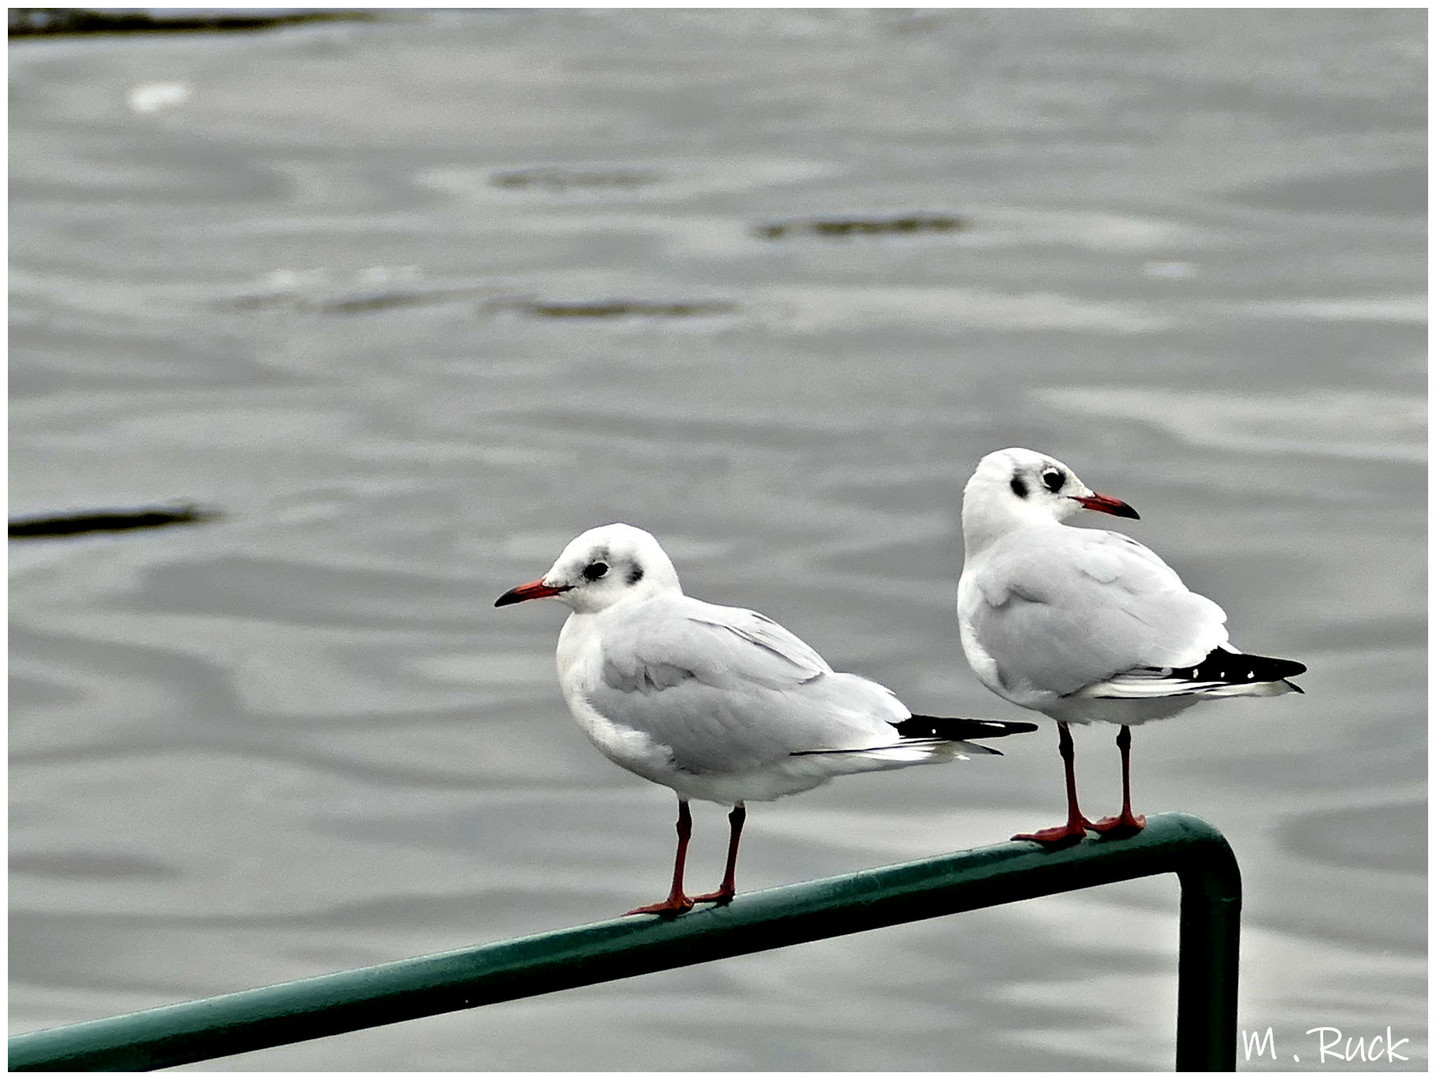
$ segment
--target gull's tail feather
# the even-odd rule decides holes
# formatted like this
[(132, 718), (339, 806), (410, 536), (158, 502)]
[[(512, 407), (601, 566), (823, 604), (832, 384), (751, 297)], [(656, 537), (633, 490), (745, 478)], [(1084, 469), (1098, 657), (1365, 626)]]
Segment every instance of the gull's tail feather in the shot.
[(1001, 751), (973, 742), (943, 738), (919, 738), (905, 738), (898, 743), (883, 746), (859, 748), (802, 750), (790, 752), (790, 757), (836, 757), (845, 755), (871, 763), (868, 768), (893, 768), (911, 764), (952, 760), (965, 760), (970, 755), (1001, 755)]
[(848, 756), (863, 769), (894, 768), (912, 764), (965, 759), (970, 755), (1001, 755), (1001, 751), (970, 740), (977, 737), (993, 738), (1037, 730), (1037, 724), (1020, 721), (1003, 721), (923, 716), (915, 715), (892, 725), (901, 742), (879, 746), (855, 748), (821, 748), (791, 752), (790, 757), (831, 757)]

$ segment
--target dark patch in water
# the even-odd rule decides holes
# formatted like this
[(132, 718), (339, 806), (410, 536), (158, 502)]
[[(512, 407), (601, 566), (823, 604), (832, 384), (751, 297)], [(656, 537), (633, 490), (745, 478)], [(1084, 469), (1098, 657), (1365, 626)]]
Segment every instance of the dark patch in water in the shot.
[(179, 506), (117, 511), (85, 511), (63, 515), (13, 519), (9, 523), (9, 538), (14, 539), (29, 539), (66, 536), (90, 532), (125, 531), (183, 524), (195, 524), (213, 521), (221, 516), (218, 512), (199, 508), (190, 504)]
[(657, 178), (656, 174), (637, 170), (589, 170), (538, 167), (494, 173), (490, 180), (491, 186), (516, 189), (540, 188), (550, 191), (566, 191), (573, 188), (600, 189), (607, 188), (630, 189), (654, 182)]
[(568, 319), (592, 319), (633, 317), (656, 318), (686, 318), (729, 314), (737, 310), (737, 304), (725, 301), (661, 302), (626, 300), (569, 301), (550, 301), (517, 298), (490, 301), (484, 306), (491, 310), (510, 310), (541, 318)]
[(962, 231), (970, 227), (966, 219), (948, 215), (906, 215), (890, 218), (811, 218), (769, 223), (753, 227), (755, 235), (767, 239), (777, 239), (797, 234), (807, 234), (830, 238), (861, 235), (901, 234)]
[(8, 33), (10, 38), (41, 36), (92, 34), (244, 31), (266, 29), (282, 25), (344, 20), (370, 20), (376, 18), (372, 12), (339, 10), (264, 14), (247, 14), (216, 12), (212, 14), (155, 15), (133, 10), (122, 11), (51, 8), (16, 8), (8, 11)]
[(341, 298), (317, 302), (312, 305), (315, 310), (331, 313), (350, 314), (418, 305), (449, 297), (418, 293), (390, 293), (370, 296)]
[[(692, 318), (729, 314), (737, 310), (737, 304), (726, 301), (655, 301), (612, 299), (574, 301), (546, 300), (520, 297), (489, 299), (482, 304), (483, 309), (493, 311), (514, 311), (535, 317), (588, 319), (633, 317), (652, 318)], [(220, 306), (230, 310), (248, 311), (284, 309), (332, 314), (356, 314), (470, 299), (481, 290), (465, 288), (375, 292), (324, 297), (314, 297), (283, 290), (245, 295), (223, 302)]]
[(300, 311), (313, 311), (337, 314), (351, 314), (445, 302), (473, 297), (477, 290), (470, 288), (402, 292), (396, 291), (322, 298), (312, 298), (284, 291), (243, 295), (220, 305), (228, 309), (245, 311), (284, 308)]

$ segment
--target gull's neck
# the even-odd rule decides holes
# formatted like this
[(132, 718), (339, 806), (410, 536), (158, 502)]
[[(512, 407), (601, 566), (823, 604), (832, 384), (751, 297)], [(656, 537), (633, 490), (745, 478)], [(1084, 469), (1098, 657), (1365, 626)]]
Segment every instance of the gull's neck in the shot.
[(965, 500), (962, 519), (965, 554), (967, 560), (980, 555), (999, 541), (1015, 533), (1029, 529), (1060, 529), (1069, 527), (1045, 512), (1023, 512), (1009, 504), (983, 507), (978, 513), (973, 510), (970, 501)]

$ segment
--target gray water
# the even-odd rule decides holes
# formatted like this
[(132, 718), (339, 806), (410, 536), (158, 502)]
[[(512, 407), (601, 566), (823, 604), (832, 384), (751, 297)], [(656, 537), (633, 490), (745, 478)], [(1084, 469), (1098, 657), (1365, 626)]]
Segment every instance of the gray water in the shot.
[[(224, 513), (212, 524), (10, 546), (10, 1017), (15, 1032), (604, 919), (663, 894), (671, 857), (673, 796), (605, 762), (565, 715), (552, 665), (559, 606), (491, 607), (587, 526), (624, 519), (656, 533), (695, 596), (767, 611), (844, 668), (882, 680), (919, 711), (1020, 718), (979, 684), (960, 655), (953, 608), (961, 485), (984, 452), (1014, 444), (1046, 450), (1143, 514), (1127, 529), (1225, 607), (1238, 645), (1307, 662), (1306, 696), (1215, 703), (1135, 733), (1136, 809), (1200, 814), (1229, 836), (1246, 884), (1239, 1026), (1276, 1042), (1251, 1069), (1318, 1066), (1318, 1027), (1406, 1041), (1383, 1067), (1426, 1067), (1426, 14), (1420, 11), (444, 12), (254, 34), (28, 41), (11, 45), (11, 515), (191, 500)], [(1177, 886), (1163, 877), (231, 1058), (211, 1066), (241, 1069), (1162, 1069), (1173, 1061)], [(859, 777), (750, 811), (738, 886), (752, 890), (994, 842), (1061, 817), (1061, 775), (1051, 723), (990, 759)], [(1079, 785), (1090, 816), (1116, 810), (1119, 771), (1110, 728), (1077, 731)], [(726, 830), (721, 807), (697, 805), (691, 885), (716, 885)], [(945, 217), (944, 228), (823, 235), (804, 222)]]

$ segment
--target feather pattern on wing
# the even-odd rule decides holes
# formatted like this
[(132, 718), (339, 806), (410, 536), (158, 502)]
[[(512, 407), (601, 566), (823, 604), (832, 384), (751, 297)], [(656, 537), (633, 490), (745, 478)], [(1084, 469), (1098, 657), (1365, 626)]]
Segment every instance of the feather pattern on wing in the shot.
[(893, 725), (910, 714), (888, 689), (855, 675), (834, 672), (812, 648), (772, 620), (746, 609), (721, 607), (678, 594), (612, 609), (603, 629), (599, 678), (584, 689), (589, 704), (613, 723), (636, 728), (671, 754), (673, 766), (685, 772), (704, 774), (757, 768), (800, 752), (872, 748), (898, 742)]
[(989, 657), (1002, 657), (995, 674), (1007, 691), (1068, 695), (1133, 669), (1192, 666), (1227, 640), (1224, 612), (1215, 602), (1187, 590), (1176, 573), (1155, 554), (1129, 537), (1113, 532), (1056, 527), (1027, 529), (1011, 535), (980, 559), (960, 600), (973, 630)]

